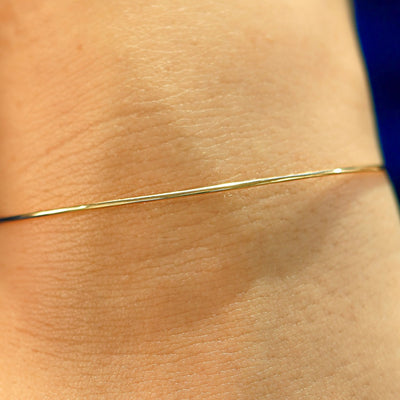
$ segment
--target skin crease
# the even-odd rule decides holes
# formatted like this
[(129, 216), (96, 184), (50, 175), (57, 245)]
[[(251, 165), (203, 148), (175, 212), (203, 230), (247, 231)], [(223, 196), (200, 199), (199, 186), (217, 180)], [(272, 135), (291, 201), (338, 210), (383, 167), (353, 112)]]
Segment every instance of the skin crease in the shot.
[[(397, 399), (400, 392), (399, 313), (400, 258), (399, 223), (393, 194), (384, 173), (324, 178), (217, 194), (66, 215), (0, 225), (0, 399), (167, 399)], [(380, 162), (368, 89), (349, 7), (345, 0), (252, 1), (99, 1), (0, 0), (0, 210), (2, 215), (258, 177)]]

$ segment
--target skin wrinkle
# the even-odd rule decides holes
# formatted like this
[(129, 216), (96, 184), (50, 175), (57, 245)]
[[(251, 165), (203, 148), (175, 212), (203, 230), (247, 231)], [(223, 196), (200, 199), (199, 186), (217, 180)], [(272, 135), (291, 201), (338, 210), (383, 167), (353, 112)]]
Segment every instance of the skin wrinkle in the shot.
[[(0, 388), (7, 382), (5, 398), (62, 398), (74, 399), (179, 398), (238, 399), (317, 398), (372, 398), (381, 388), (396, 384), (398, 357), (390, 350), (399, 347), (394, 334), (399, 320), (395, 315), (399, 239), (393, 224), (394, 205), (383, 176), (360, 175), (252, 189), (229, 194), (97, 211), (0, 226), (0, 260), (1, 354), (11, 369), (0, 368)], [(0, 75), (5, 87), (0, 94), (0, 154), (1, 212), (7, 213), (39, 206), (67, 204), (132, 191), (146, 193), (215, 182), (340, 165), (379, 161), (364, 78), (349, 29), (348, 16), (342, 2), (323, 3), (309, 0), (301, 6), (287, 2), (208, 2), (204, 3), (129, 1), (85, 3), (32, 1), (33, 14), (20, 23), (32, 37), (21, 36), (13, 51), (1, 54)], [(18, 376), (25, 378), (18, 384), (7, 384)]]

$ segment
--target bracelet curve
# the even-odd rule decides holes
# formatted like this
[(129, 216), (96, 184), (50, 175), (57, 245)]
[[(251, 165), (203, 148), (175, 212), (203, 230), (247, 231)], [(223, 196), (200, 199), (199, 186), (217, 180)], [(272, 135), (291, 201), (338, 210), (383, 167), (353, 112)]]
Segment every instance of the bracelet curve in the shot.
[(381, 165), (366, 165), (364, 166), (357, 166), (338, 168), (279, 176), (226, 183), (190, 189), (126, 198), (103, 201), (92, 203), (33, 212), (0, 218), (0, 223), (29, 219), (72, 212), (80, 211), (124, 205), (182, 197), (233, 190), (290, 181), (342, 174), (366, 172), (377, 172), (385, 170), (385, 167)]

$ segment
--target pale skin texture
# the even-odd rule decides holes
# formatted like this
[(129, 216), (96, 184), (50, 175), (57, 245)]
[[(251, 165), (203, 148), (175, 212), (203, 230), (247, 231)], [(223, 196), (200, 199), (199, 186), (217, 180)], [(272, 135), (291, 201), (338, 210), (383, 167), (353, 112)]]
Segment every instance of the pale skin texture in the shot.
[[(119, 399), (398, 399), (400, 391), (400, 241), (398, 216), (392, 191), (384, 173), (332, 177), (212, 195), (87, 212), (0, 225), (0, 399), (48, 399)], [(258, 177), (380, 162), (369, 92), (348, 4), (344, 0), (135, 1), (0, 0), (0, 211), (2, 215)]]

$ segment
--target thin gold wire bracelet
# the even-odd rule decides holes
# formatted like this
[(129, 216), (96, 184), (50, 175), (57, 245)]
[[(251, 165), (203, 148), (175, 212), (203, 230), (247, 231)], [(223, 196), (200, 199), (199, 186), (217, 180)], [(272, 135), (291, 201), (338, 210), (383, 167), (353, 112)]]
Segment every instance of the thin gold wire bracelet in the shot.
[(233, 190), (284, 182), (334, 175), (355, 173), (376, 172), (385, 170), (385, 167), (381, 165), (366, 165), (364, 166), (356, 166), (331, 169), (319, 171), (315, 171), (272, 177), (225, 183), (190, 189), (126, 198), (103, 201), (92, 203), (39, 211), (38, 211), (0, 218), (0, 223), (29, 219), (67, 213), (95, 209), (126, 205), (136, 203), (148, 202), (203, 194)]

